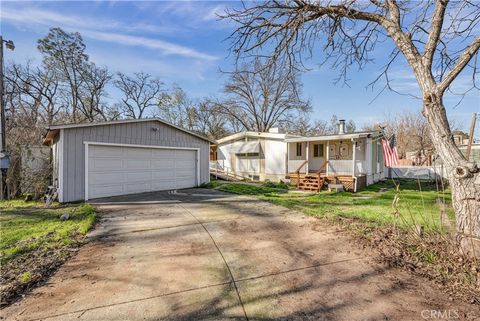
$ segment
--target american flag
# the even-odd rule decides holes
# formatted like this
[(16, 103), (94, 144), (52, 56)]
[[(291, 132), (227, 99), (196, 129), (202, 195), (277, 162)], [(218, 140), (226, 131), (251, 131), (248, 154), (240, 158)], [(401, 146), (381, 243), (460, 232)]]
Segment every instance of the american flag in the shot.
[(388, 140), (384, 138), (382, 140), (382, 145), (383, 149), (384, 159), (385, 166), (390, 167), (397, 165), (399, 165), (398, 152), (397, 152), (395, 135), (392, 135)]

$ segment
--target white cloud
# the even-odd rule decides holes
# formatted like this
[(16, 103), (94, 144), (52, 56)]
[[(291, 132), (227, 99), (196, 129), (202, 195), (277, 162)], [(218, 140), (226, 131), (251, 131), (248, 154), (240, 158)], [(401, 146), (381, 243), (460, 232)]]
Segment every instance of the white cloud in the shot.
[(121, 30), (126, 32), (157, 33), (170, 33), (179, 30), (171, 25), (163, 25), (149, 24), (144, 22), (126, 23), (125, 22), (112, 19), (99, 18), (97, 17), (93, 18), (86, 16), (70, 15), (34, 8), (23, 8), (19, 10), (4, 8), (2, 8), (0, 15), (3, 20), (25, 24), (35, 24), (51, 26), (53, 24), (58, 24), (73, 28), (86, 28), (100, 30)]
[(30, 25), (44, 25), (49, 26), (56, 25), (60, 25), (64, 27), (79, 28), (86, 28), (102, 30), (115, 30), (122, 29), (126, 31), (141, 31), (160, 32), (164, 30), (161, 27), (143, 24), (131, 24), (127, 25), (118, 21), (110, 19), (92, 18), (85, 16), (67, 15), (55, 12), (33, 8), (23, 8), (19, 10), (4, 8), (2, 8), (1, 15), (2, 20), (3, 20)]
[(185, 46), (178, 45), (173, 43), (161, 40), (123, 34), (108, 32), (102, 32), (87, 30), (83, 30), (82, 34), (90, 38), (103, 41), (108, 42), (131, 46), (138, 46), (153, 49), (157, 49), (166, 55), (175, 55), (206, 60), (215, 60), (218, 58), (212, 55), (206, 54)]
[(225, 9), (226, 9), (224, 5), (218, 5), (207, 9), (202, 18), (202, 20), (207, 21), (216, 21), (219, 19), (218, 15), (224, 13)]
[[(209, 28), (218, 29), (231, 28), (232, 21), (228, 20), (219, 20), (218, 14), (222, 14), (228, 6), (225, 2), (221, 3), (217, 1), (204, 1), (176, 0), (178, 1), (144, 1), (132, 2), (132, 4), (142, 11), (149, 12), (156, 12), (160, 15), (168, 14), (169, 16), (181, 19), (183, 28), (197, 28), (201, 26), (204, 27), (207, 23)], [(228, 1), (233, 6), (237, 5), (239, 1)]]
[(132, 35), (127, 33), (135, 31), (157, 33), (167, 31), (162, 27), (143, 23), (127, 24), (116, 20), (108, 19), (101, 19), (60, 14), (60, 13), (32, 8), (27, 8), (20, 10), (15, 10), (3, 8), (0, 14), (2, 21), (8, 21), (16, 24), (22, 28), (34, 28), (40, 25), (49, 27), (58, 26), (80, 32), (83, 36), (97, 40), (129, 46), (136, 46), (158, 50), (165, 55), (173, 55), (211, 61), (217, 59), (215, 56), (184, 46), (158, 39)]

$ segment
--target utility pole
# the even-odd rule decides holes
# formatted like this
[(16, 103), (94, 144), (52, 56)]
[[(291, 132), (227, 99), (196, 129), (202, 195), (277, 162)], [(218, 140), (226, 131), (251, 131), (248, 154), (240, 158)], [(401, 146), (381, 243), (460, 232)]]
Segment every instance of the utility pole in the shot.
[(466, 159), (469, 160), (474, 137), (474, 133), (477, 115), (476, 113), (473, 113), (472, 118), (472, 120), (469, 133), (469, 139), (466, 154)]
[(7, 181), (6, 183), (7, 173), (8, 169), (10, 165), (10, 160), (9, 156), (7, 152), (6, 137), (6, 123), (5, 112), (4, 89), (4, 67), (3, 46), (5, 42), (7, 48), (13, 51), (15, 47), (13, 41), (9, 40), (8, 41), (4, 40), (2, 36), (0, 36), (0, 123), (0, 132), (1, 136), (0, 143), (0, 169), (1, 173), (0, 188), (0, 199), (8, 199)]

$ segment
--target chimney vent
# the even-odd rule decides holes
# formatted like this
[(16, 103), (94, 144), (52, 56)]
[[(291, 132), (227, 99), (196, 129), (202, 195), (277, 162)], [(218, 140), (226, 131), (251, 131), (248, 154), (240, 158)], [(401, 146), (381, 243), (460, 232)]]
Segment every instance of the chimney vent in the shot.
[(338, 134), (345, 134), (345, 120), (341, 119), (343, 120), (339, 120), (338, 129)]

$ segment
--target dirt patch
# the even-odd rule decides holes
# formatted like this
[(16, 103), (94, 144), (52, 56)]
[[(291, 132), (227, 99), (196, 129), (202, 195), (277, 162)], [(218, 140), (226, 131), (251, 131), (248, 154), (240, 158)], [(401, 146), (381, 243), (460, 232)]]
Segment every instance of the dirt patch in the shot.
[(84, 243), (84, 235), (77, 237), (75, 243), (57, 248), (47, 249), (38, 248), (26, 254), (19, 255), (13, 259), (4, 264), (0, 268), (0, 281), (1, 285), (0, 289), (1, 297), (0, 306), (3, 307), (11, 304), (23, 296), (32, 289), (41, 284), (45, 283), (52, 274), (68, 259), (73, 256)]
[(447, 235), (435, 233), (417, 233), (392, 226), (384, 227), (372, 227), (358, 220), (344, 218), (339, 221), (344, 231), (355, 236), (366, 247), (372, 248), (378, 253), (377, 260), (393, 267), (398, 267), (431, 280), (441, 287), (448, 295), (451, 300), (457, 299), (480, 306), (480, 266), (477, 259), (462, 252), (460, 246), (453, 237)]

